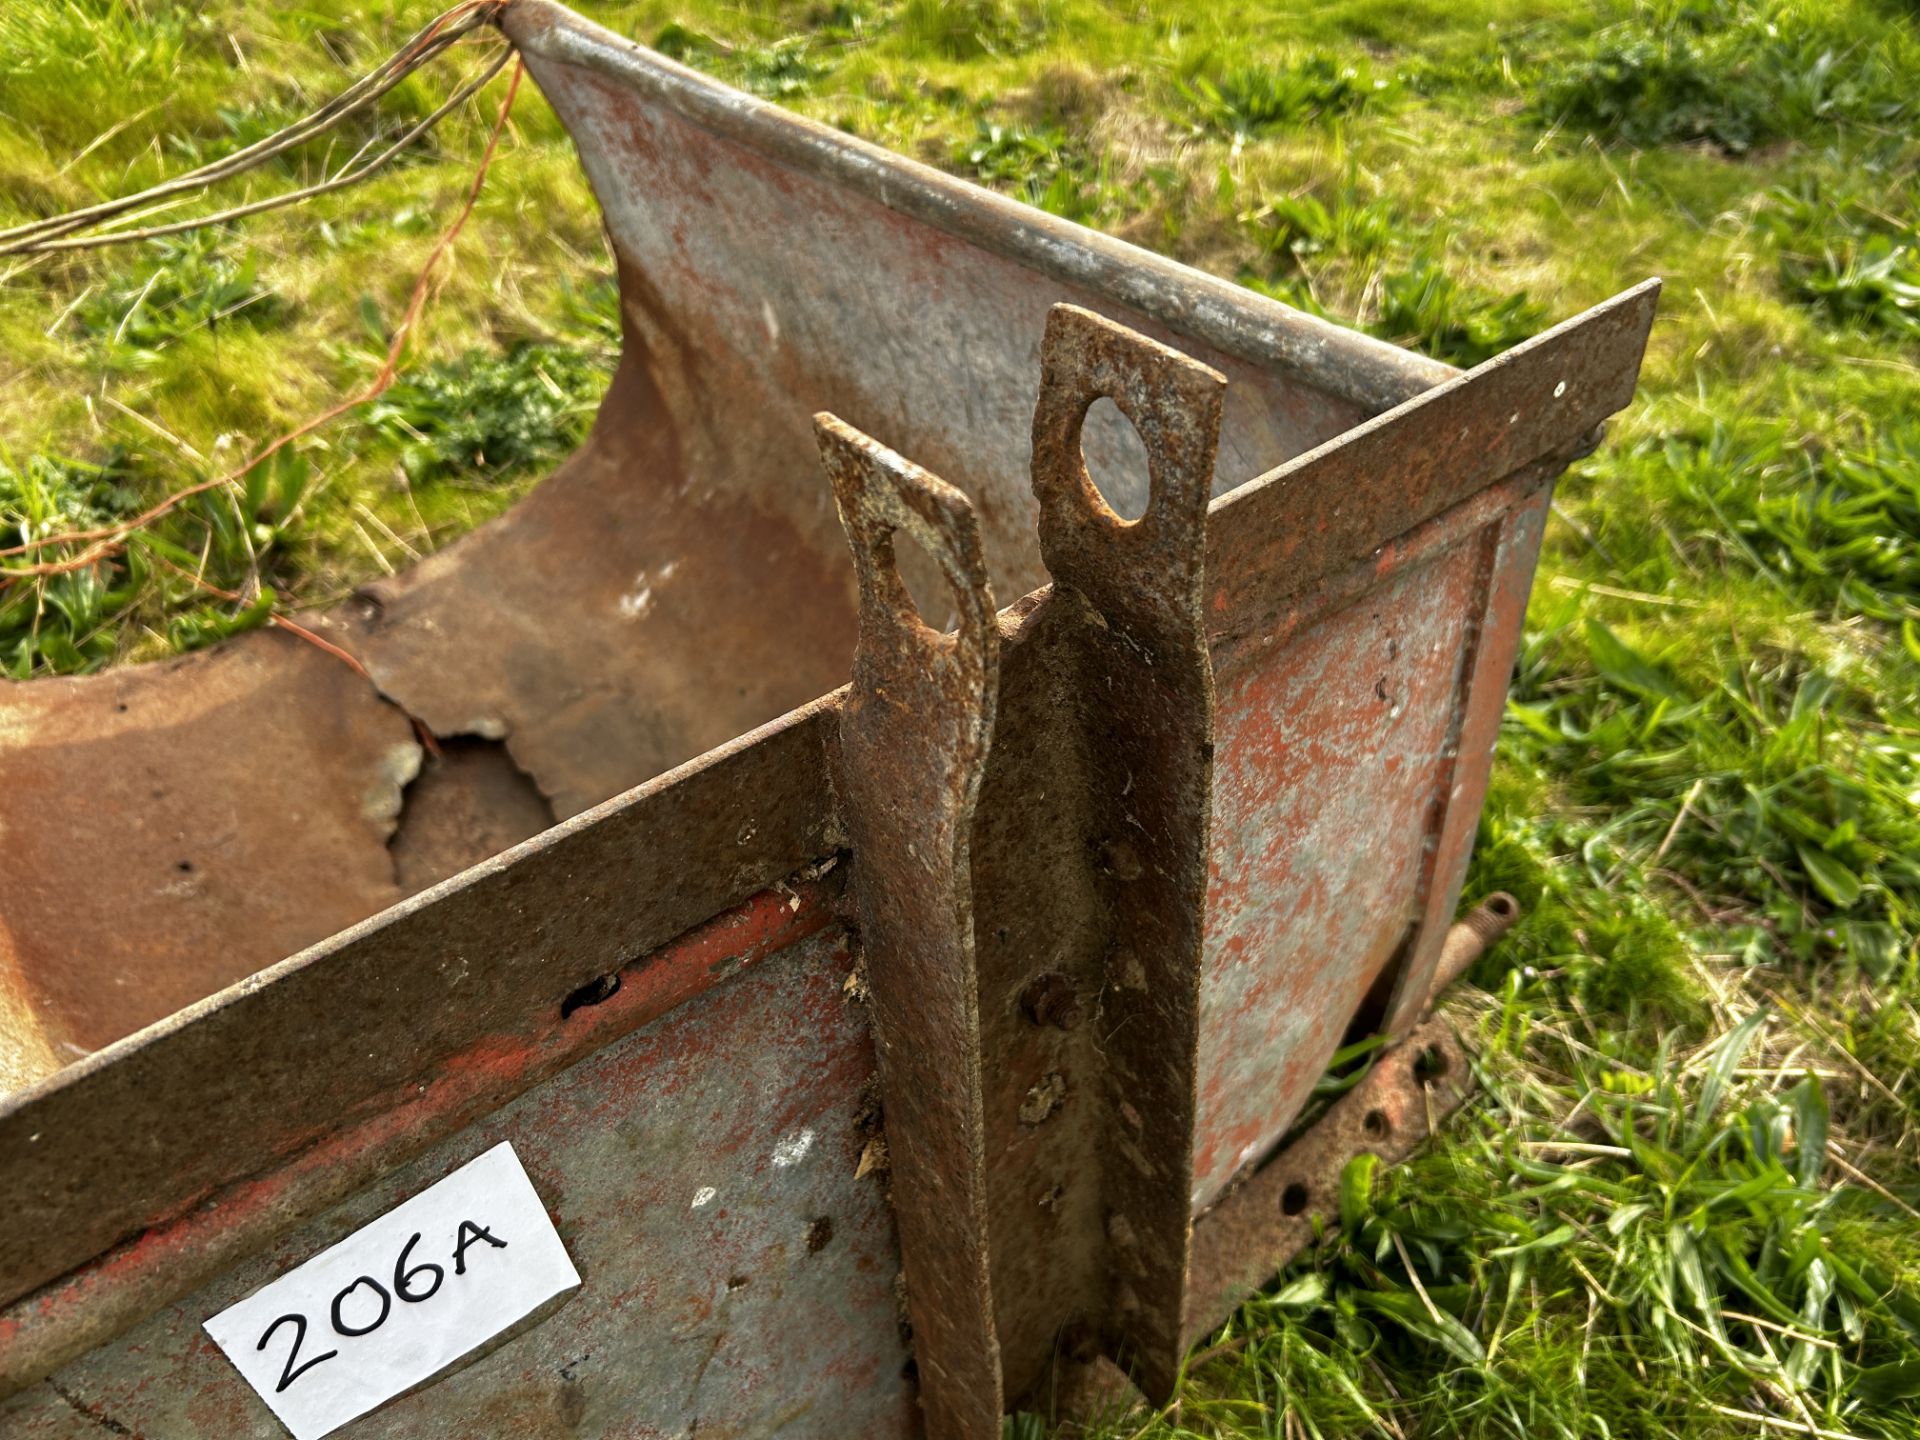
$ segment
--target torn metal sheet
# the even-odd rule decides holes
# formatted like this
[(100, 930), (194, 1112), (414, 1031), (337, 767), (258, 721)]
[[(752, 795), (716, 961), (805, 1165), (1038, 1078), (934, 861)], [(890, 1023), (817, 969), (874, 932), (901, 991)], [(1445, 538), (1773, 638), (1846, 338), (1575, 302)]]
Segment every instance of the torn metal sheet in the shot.
[[(621, 366), (586, 445), (510, 512), (402, 574), (373, 583), (341, 613), (343, 641), (366, 665), (382, 691), (441, 736), (476, 736), (499, 741), (564, 820), (831, 690), (845, 681), (855, 628), (851, 576), (810, 467), (804, 492), (776, 486), (760, 494), (714, 483), (691, 470), (679, 419), (662, 400), (663, 370), (681, 357), (653, 355), (631, 326)], [(640, 277), (623, 275), (626, 305), (635, 306)]]
[(423, 755), (410, 725), (342, 662), (284, 633), (268, 631), (175, 661), (0, 688), (0, 987), (20, 996), (53, 1058), (67, 1064), (402, 898), (386, 844)]

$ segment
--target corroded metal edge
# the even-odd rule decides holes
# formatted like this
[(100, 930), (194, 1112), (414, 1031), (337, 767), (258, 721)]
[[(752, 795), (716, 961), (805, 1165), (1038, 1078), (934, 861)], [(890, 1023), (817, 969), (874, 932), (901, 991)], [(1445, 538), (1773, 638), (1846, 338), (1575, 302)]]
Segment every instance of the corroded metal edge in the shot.
[(1217, 641), (1263, 630), (1272, 625), (1299, 591), (1377, 553), (1387, 542), (1468, 499), (1489, 482), (1551, 457), (1564, 461), (1593, 448), (1595, 427), (1631, 403), (1660, 291), (1659, 280), (1647, 280), (1212, 501), (1210, 516), (1210, 612)]
[(1353, 1155), (1371, 1152), (1390, 1164), (1405, 1159), (1429, 1139), (1440, 1122), (1462, 1104), (1473, 1088), (1471, 1061), (1446, 1021), (1434, 1020), (1411, 1031), (1403, 1044), (1381, 1055), (1366, 1079), (1335, 1103), (1311, 1127), (1197, 1219), (1183, 1339), (1189, 1346), (1218, 1328), (1246, 1296), (1259, 1289), (1293, 1256), (1314, 1243), (1318, 1232), (1339, 1222), (1339, 1175)]
[[(963, 494), (830, 415), (820, 415), (815, 430), (860, 583), (860, 629), (850, 688), (841, 709), (833, 773), (850, 842), (861, 859), (854, 881), (906, 1289), (927, 1430), (933, 1440), (989, 1440), (1000, 1433), (1002, 1383), (989, 1282), (981, 1036), (972, 918), (970, 846), (972, 819), (994, 727), (999, 641), (979, 526)], [(935, 562), (950, 588), (960, 620), (950, 634), (922, 622), (896, 564), (895, 541), (908, 536)]]
[(1062, 281), (1112, 298), (1147, 316), (1253, 363), (1286, 366), (1308, 385), (1379, 413), (1461, 373), (1452, 367), (1320, 319), (1237, 285), (1025, 205), (727, 86), (580, 17), (552, 0), (511, 0), (500, 23), (515, 45), (538, 57), (586, 69), (669, 106), (714, 133), (739, 140), (788, 166), (824, 175), (903, 214)]

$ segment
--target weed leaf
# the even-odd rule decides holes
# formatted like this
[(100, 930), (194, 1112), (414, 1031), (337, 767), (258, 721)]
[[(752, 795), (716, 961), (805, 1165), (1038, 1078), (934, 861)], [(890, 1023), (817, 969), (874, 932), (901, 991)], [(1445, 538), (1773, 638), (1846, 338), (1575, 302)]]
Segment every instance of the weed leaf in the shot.
[(1848, 867), (1825, 851), (1804, 845), (1795, 846), (1802, 866), (1816, 889), (1837, 908), (1848, 909), (1858, 901), (1862, 892), (1861, 881)]
[(1665, 669), (1639, 653), (1602, 622), (1591, 618), (1585, 621), (1584, 630), (1589, 656), (1598, 672), (1615, 686), (1655, 700), (1683, 701), (1688, 698), (1685, 691)]

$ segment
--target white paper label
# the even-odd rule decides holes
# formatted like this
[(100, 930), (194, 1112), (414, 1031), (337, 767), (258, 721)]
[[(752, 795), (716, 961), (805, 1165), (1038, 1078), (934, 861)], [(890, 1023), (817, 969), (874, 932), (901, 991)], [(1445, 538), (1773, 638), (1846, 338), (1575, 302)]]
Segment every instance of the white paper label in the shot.
[(581, 1281), (511, 1144), (501, 1143), (345, 1239), (205, 1322), (207, 1332), (297, 1440), (316, 1440), (427, 1379)]

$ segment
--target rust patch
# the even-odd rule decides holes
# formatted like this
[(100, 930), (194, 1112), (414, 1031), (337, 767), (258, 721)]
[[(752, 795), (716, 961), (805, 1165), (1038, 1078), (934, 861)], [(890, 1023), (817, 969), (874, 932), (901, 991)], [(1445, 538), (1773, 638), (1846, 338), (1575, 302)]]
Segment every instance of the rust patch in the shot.
[(1030, 1088), (1017, 1113), (1021, 1123), (1030, 1126), (1039, 1125), (1060, 1108), (1066, 1099), (1068, 1089), (1064, 1078), (1058, 1071), (1048, 1074)]
[(22, 997), (52, 1058), (67, 1064), (401, 898), (385, 846), (422, 756), (406, 719), (336, 659), (278, 632), (262, 632), (178, 661), (0, 688), (0, 884), (0, 991)]
[(1347, 1161), (1358, 1153), (1374, 1153), (1389, 1164), (1406, 1158), (1429, 1138), (1435, 1126), (1463, 1102), (1472, 1089), (1471, 1066), (1456, 1036), (1442, 1019), (1411, 1030), (1404, 1044), (1386, 1053), (1363, 1081), (1339, 1099), (1305, 1134), (1244, 1179), (1196, 1222), (1183, 1339), (1189, 1346), (1220, 1327), (1244, 1297), (1258, 1289), (1329, 1224), (1338, 1224), (1338, 1181)]
[[(1039, 1386), (1063, 1332), (1087, 1332), (1163, 1392), (1175, 1375), (1191, 1181), (1194, 1063), (1211, 753), (1211, 685), (1202, 619), (1205, 519), (1224, 382), (1216, 372), (1085, 311), (1059, 305), (1048, 320), (1031, 474), (1053, 586), (993, 623), (971, 512), (928, 475), (828, 418), (821, 440), (861, 577), (862, 638), (842, 719), (837, 784), (853, 846), (907, 1279), (933, 1432), (990, 1436), (1003, 1402)], [(1079, 448), (1087, 408), (1105, 395), (1135, 424), (1149, 457), (1150, 504), (1138, 522), (1118, 521), (1089, 480)], [(956, 633), (943, 636), (920, 622), (897, 569), (894, 540), (909, 533), (941, 568), (961, 615)], [(977, 1210), (982, 1160), (987, 1213)]]

